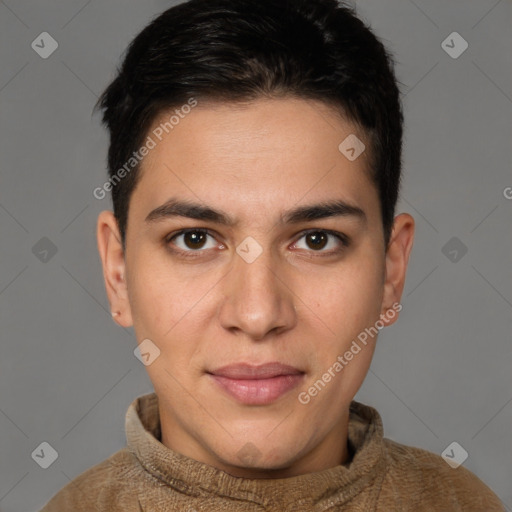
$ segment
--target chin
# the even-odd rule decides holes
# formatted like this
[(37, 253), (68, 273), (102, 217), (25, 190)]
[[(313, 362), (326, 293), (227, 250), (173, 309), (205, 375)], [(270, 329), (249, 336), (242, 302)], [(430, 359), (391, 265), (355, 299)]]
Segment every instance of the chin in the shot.
[(223, 464), (226, 468), (225, 471), (236, 476), (240, 476), (248, 478), (267, 478), (278, 477), (279, 475), (273, 473), (287, 473), (300, 455), (294, 451), (288, 450), (284, 446), (278, 447), (270, 447), (267, 440), (267, 444), (262, 444), (263, 448), (251, 442), (244, 443), (236, 452), (230, 454), (229, 458), (223, 457), (221, 459)]

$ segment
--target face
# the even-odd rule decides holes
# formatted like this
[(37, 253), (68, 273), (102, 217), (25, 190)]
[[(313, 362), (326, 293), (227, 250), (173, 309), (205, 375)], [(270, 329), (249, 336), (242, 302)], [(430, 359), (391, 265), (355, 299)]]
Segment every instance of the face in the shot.
[[(386, 251), (377, 190), (369, 178), (369, 153), (365, 150), (356, 160), (347, 158), (338, 145), (352, 134), (369, 147), (365, 134), (320, 102), (288, 98), (259, 100), (243, 105), (200, 103), (159, 141), (142, 162), (140, 180), (131, 197), (124, 254), (112, 212), (102, 212), (98, 224), (98, 238), (109, 299), (118, 323), (133, 326), (138, 340), (161, 352), (146, 368), (159, 398), (163, 443), (178, 452), (241, 477), (290, 476), (335, 466), (347, 458), (346, 437), (349, 405), (367, 373), (377, 337), (360, 335), (379, 321), (378, 327), (395, 321), (412, 240), (413, 221), (406, 213), (396, 218), (391, 241)], [(155, 123), (149, 134), (170, 117), (167, 113)]]

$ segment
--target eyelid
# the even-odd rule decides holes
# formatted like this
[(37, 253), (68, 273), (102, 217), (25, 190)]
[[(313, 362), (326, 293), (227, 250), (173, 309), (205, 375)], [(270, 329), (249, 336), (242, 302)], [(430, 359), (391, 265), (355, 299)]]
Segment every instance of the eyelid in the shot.
[(206, 228), (185, 228), (167, 235), (165, 238), (166, 242), (169, 242), (181, 235), (183, 235), (192, 232), (196, 232), (206, 234), (213, 236), (212, 231)]
[(337, 248), (329, 251), (325, 251), (321, 250), (317, 251), (312, 250), (308, 251), (314, 254), (323, 255), (331, 255), (336, 254), (350, 245), (350, 237), (341, 232), (333, 230), (322, 228), (310, 228), (312, 229), (305, 230), (300, 233), (294, 245), (301, 239), (309, 234), (316, 233), (324, 233), (333, 237), (337, 239), (342, 245), (342, 249)]
[[(179, 231), (173, 233), (165, 237), (165, 243), (169, 244), (175, 239), (180, 236), (185, 235), (189, 233), (200, 233), (205, 234), (217, 240), (216, 234), (209, 229), (205, 228), (186, 228)], [(204, 252), (208, 249), (201, 249), (184, 251), (184, 250), (178, 248), (175, 252), (188, 253), (197, 253)]]

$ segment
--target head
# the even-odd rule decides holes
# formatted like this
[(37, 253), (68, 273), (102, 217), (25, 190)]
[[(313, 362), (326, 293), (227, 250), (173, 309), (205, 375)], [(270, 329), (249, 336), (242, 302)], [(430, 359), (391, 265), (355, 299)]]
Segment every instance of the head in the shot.
[(413, 235), (413, 220), (407, 213), (394, 217), (401, 175), (402, 118), (399, 93), (390, 58), (382, 44), (352, 11), (332, 0), (192, 0), (167, 10), (132, 41), (118, 74), (98, 101), (110, 136), (108, 163), (114, 211), (103, 211), (98, 222), (98, 242), (109, 300), (119, 325), (133, 325), (138, 342), (160, 354), (146, 367), (159, 397), (163, 443), (184, 454), (241, 476), (298, 474), (338, 464), (345, 458), (348, 407), (368, 371), (379, 329), (396, 321)]

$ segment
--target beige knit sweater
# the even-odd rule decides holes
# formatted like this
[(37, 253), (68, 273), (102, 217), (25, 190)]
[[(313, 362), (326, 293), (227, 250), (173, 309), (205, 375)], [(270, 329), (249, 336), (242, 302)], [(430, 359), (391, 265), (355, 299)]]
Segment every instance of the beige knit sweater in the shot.
[(247, 479), (235, 477), (213, 467), (181, 455), (169, 449), (160, 442), (160, 429), (157, 395), (149, 394), (136, 399), (130, 406), (126, 415), (127, 446), (96, 466), (83, 473), (56, 494), (41, 512), (160, 512), (167, 511), (200, 512), (208, 511), (239, 512), (337, 511), (364, 512), (372, 511), (385, 512), (399, 511), (480, 512), (505, 511), (498, 498), (477, 477), (461, 466), (454, 470), (439, 456), (417, 448), (405, 446), (384, 438), (381, 418), (376, 410), (354, 401), (351, 406), (349, 429), (349, 446), (355, 455), (349, 463), (322, 471), (284, 479)]

